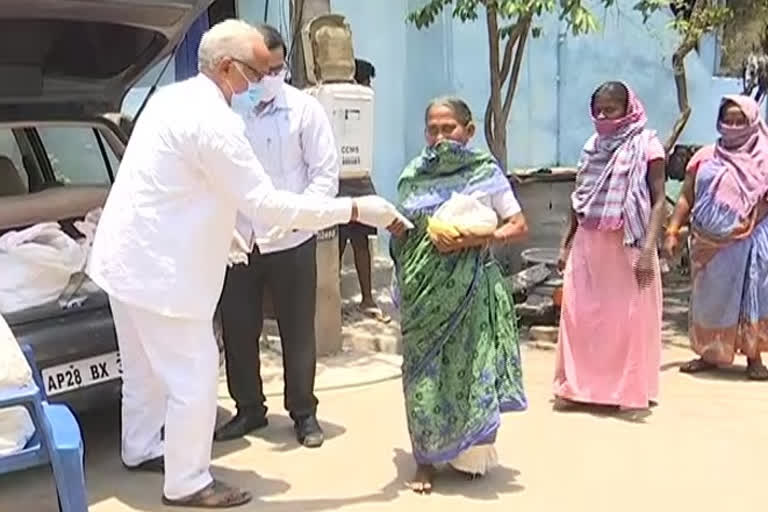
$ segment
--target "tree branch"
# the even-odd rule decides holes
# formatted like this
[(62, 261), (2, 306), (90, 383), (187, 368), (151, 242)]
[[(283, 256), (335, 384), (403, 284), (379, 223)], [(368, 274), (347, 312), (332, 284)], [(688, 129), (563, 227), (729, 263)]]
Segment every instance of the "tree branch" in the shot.
[(508, 82), (506, 95), (502, 111), (502, 121), (506, 124), (510, 113), (512, 104), (516, 91), (519, 80), (520, 71), (530, 28), (531, 20), (531, 16), (527, 16), (521, 20), (522, 24), (517, 44), (515, 48), (514, 64), (513, 64), (510, 77)]
[(677, 95), (677, 101), (680, 114), (673, 127), (672, 131), (665, 144), (665, 148), (668, 154), (671, 152), (682, 133), (686, 125), (691, 114), (691, 109), (688, 98), (687, 79), (685, 64), (685, 58), (696, 46), (697, 40), (689, 37), (684, 40), (673, 54), (672, 60), (672, 64)]
[[(698, 46), (699, 36), (688, 33), (683, 39), (671, 58), (677, 95), (678, 108), (680, 113), (673, 127), (672, 131), (665, 144), (665, 149), (668, 154), (672, 151), (674, 147), (686, 126), (691, 114), (691, 109), (688, 97), (687, 78), (685, 66), (685, 57)], [(711, 0), (695, 0), (690, 19), (696, 19), (702, 11), (712, 5)]]
[(501, 123), (502, 115), (501, 93), (502, 83), (500, 79), (499, 52), (499, 32), (496, 6), (489, 3), (486, 7), (487, 33), (488, 37), (490, 78), (491, 92), (490, 100), (491, 114), (490, 118), (493, 137), (487, 141), (495, 157), (501, 161), (506, 161), (506, 155), (501, 155), (501, 150), (499, 147), (499, 142), (502, 135), (499, 130), (506, 127)]
[(501, 82), (504, 83), (507, 79), (511, 68), (512, 62), (513, 50), (515, 45), (523, 32), (521, 30), (523, 26), (521, 20), (518, 20), (509, 35), (506, 44), (503, 56), (503, 61), (500, 74)]

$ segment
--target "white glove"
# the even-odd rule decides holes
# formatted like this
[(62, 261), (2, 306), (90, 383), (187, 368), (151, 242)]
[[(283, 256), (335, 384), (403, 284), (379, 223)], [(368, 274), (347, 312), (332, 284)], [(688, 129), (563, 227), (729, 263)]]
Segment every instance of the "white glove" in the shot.
[(372, 195), (352, 199), (355, 205), (356, 203), (358, 213), (357, 222), (375, 227), (384, 228), (388, 227), (396, 221), (403, 223), (407, 229), (413, 229), (414, 225), (410, 221), (397, 211), (393, 205), (381, 197)]

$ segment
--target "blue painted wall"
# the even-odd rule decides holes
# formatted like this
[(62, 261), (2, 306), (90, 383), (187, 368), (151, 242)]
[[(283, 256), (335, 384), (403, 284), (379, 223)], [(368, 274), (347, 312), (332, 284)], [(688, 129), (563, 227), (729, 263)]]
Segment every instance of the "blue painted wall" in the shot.
[[(588, 114), (588, 99), (595, 86), (604, 81), (619, 79), (630, 83), (647, 106), (651, 126), (666, 137), (678, 113), (670, 59), (676, 41), (665, 27), (670, 17), (658, 13), (648, 25), (643, 25), (640, 16), (632, 11), (633, 0), (619, 0), (619, 7), (606, 10), (594, 7), (602, 25), (598, 33), (577, 37), (562, 33), (564, 28), (554, 15), (539, 20), (543, 36), (529, 41), (509, 126), (509, 160), (511, 166), (520, 167), (573, 164), (591, 130)], [(376, 93), (374, 180), (380, 192), (391, 199), (394, 195), (396, 178), (403, 167), (422, 148), (424, 107), (431, 98), (445, 94), (459, 94), (471, 103), (480, 128), (489, 91), (487, 67), (488, 55), (484, 20), (465, 25), (444, 14), (430, 29), (419, 31), (404, 22), (407, 12), (423, 4), (423, 0), (331, 0), (332, 11), (345, 15), (352, 28), (356, 55), (374, 63), (377, 75), (373, 85)], [(739, 91), (739, 80), (714, 76), (716, 43), (710, 39), (702, 43), (700, 54), (692, 53), (687, 60), (690, 102), (694, 110), (681, 142), (707, 142), (713, 140), (716, 109), (720, 95)], [(288, 39), (288, 0), (270, 0), (267, 21), (281, 29)], [(251, 22), (263, 22), (265, 0), (239, 0), (239, 16)], [(132, 112), (155, 76), (155, 75), (145, 78), (126, 100), (124, 111)], [(174, 72), (172, 64), (162, 82), (172, 81)], [(481, 128), (475, 143), (484, 145)]]
[[(570, 36), (555, 15), (539, 19), (542, 36), (529, 41), (510, 122), (508, 147), (510, 166), (519, 167), (574, 164), (584, 141), (592, 133), (588, 114), (588, 98), (595, 87), (602, 81), (620, 79), (630, 83), (647, 106), (651, 126), (665, 137), (678, 114), (670, 58), (676, 40), (666, 26), (670, 16), (658, 13), (648, 25), (643, 25), (640, 15), (632, 11), (633, 0), (620, 0), (618, 8), (605, 9), (594, 7), (602, 26), (598, 33), (577, 37)], [(331, 0), (332, 10), (346, 16), (353, 30), (357, 56), (372, 61), (376, 67), (375, 182), (384, 196), (393, 197), (396, 177), (404, 165), (421, 149), (423, 142), (423, 110), (429, 99), (442, 94), (458, 94), (470, 102), (480, 127), (488, 94), (488, 54), (484, 20), (464, 25), (444, 14), (430, 29), (419, 31), (404, 22), (407, 12), (423, 4), (423, 0)], [(716, 49), (714, 40), (703, 41), (701, 52), (688, 57), (689, 95), (693, 113), (681, 142), (707, 142), (713, 140), (716, 107), (721, 94), (739, 91), (738, 80), (713, 76)], [(263, 21), (264, 0), (240, 0), (240, 16), (251, 21)], [(271, 0), (268, 23), (286, 27), (287, 1)], [(481, 129), (476, 143), (484, 145)]]

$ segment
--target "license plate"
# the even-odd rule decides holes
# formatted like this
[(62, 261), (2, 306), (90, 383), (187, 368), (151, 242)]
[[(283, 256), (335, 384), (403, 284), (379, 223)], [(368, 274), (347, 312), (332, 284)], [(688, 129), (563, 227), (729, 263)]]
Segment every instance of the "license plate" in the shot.
[(46, 392), (50, 396), (105, 382), (119, 378), (122, 374), (119, 352), (109, 353), (60, 365), (49, 367), (42, 370), (42, 375), (46, 388)]

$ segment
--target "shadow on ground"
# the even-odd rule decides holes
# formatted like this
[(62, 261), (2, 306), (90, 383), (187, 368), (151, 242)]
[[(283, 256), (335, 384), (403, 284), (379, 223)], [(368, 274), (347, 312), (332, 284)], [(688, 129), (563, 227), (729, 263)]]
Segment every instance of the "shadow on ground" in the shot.
[(673, 271), (666, 275), (664, 279), (664, 295), (662, 329), (662, 338), (664, 345), (688, 349), (689, 345), (688, 336), (688, 316), (691, 286), (688, 276), (683, 275)]
[[(504, 466), (498, 466), (482, 478), (474, 479), (449, 467), (443, 467), (439, 469), (435, 477), (432, 494), (448, 496), (459, 496), (476, 500), (491, 501), (499, 499), (503, 495), (524, 491), (525, 487), (516, 482), (520, 472)], [(396, 478), (382, 490), (383, 494), (405, 492), (412, 492), (408, 487), (408, 483), (415, 473), (416, 465), (412, 455), (401, 449), (396, 449), (392, 460), (397, 472)]]
[(555, 412), (559, 414), (587, 414), (600, 419), (611, 419), (629, 423), (644, 424), (653, 414), (652, 409), (657, 405), (653, 403), (649, 409), (633, 410), (622, 410), (615, 406), (611, 406), (594, 404), (585, 404), (573, 403), (564, 408), (556, 408), (554, 399), (549, 401)]

